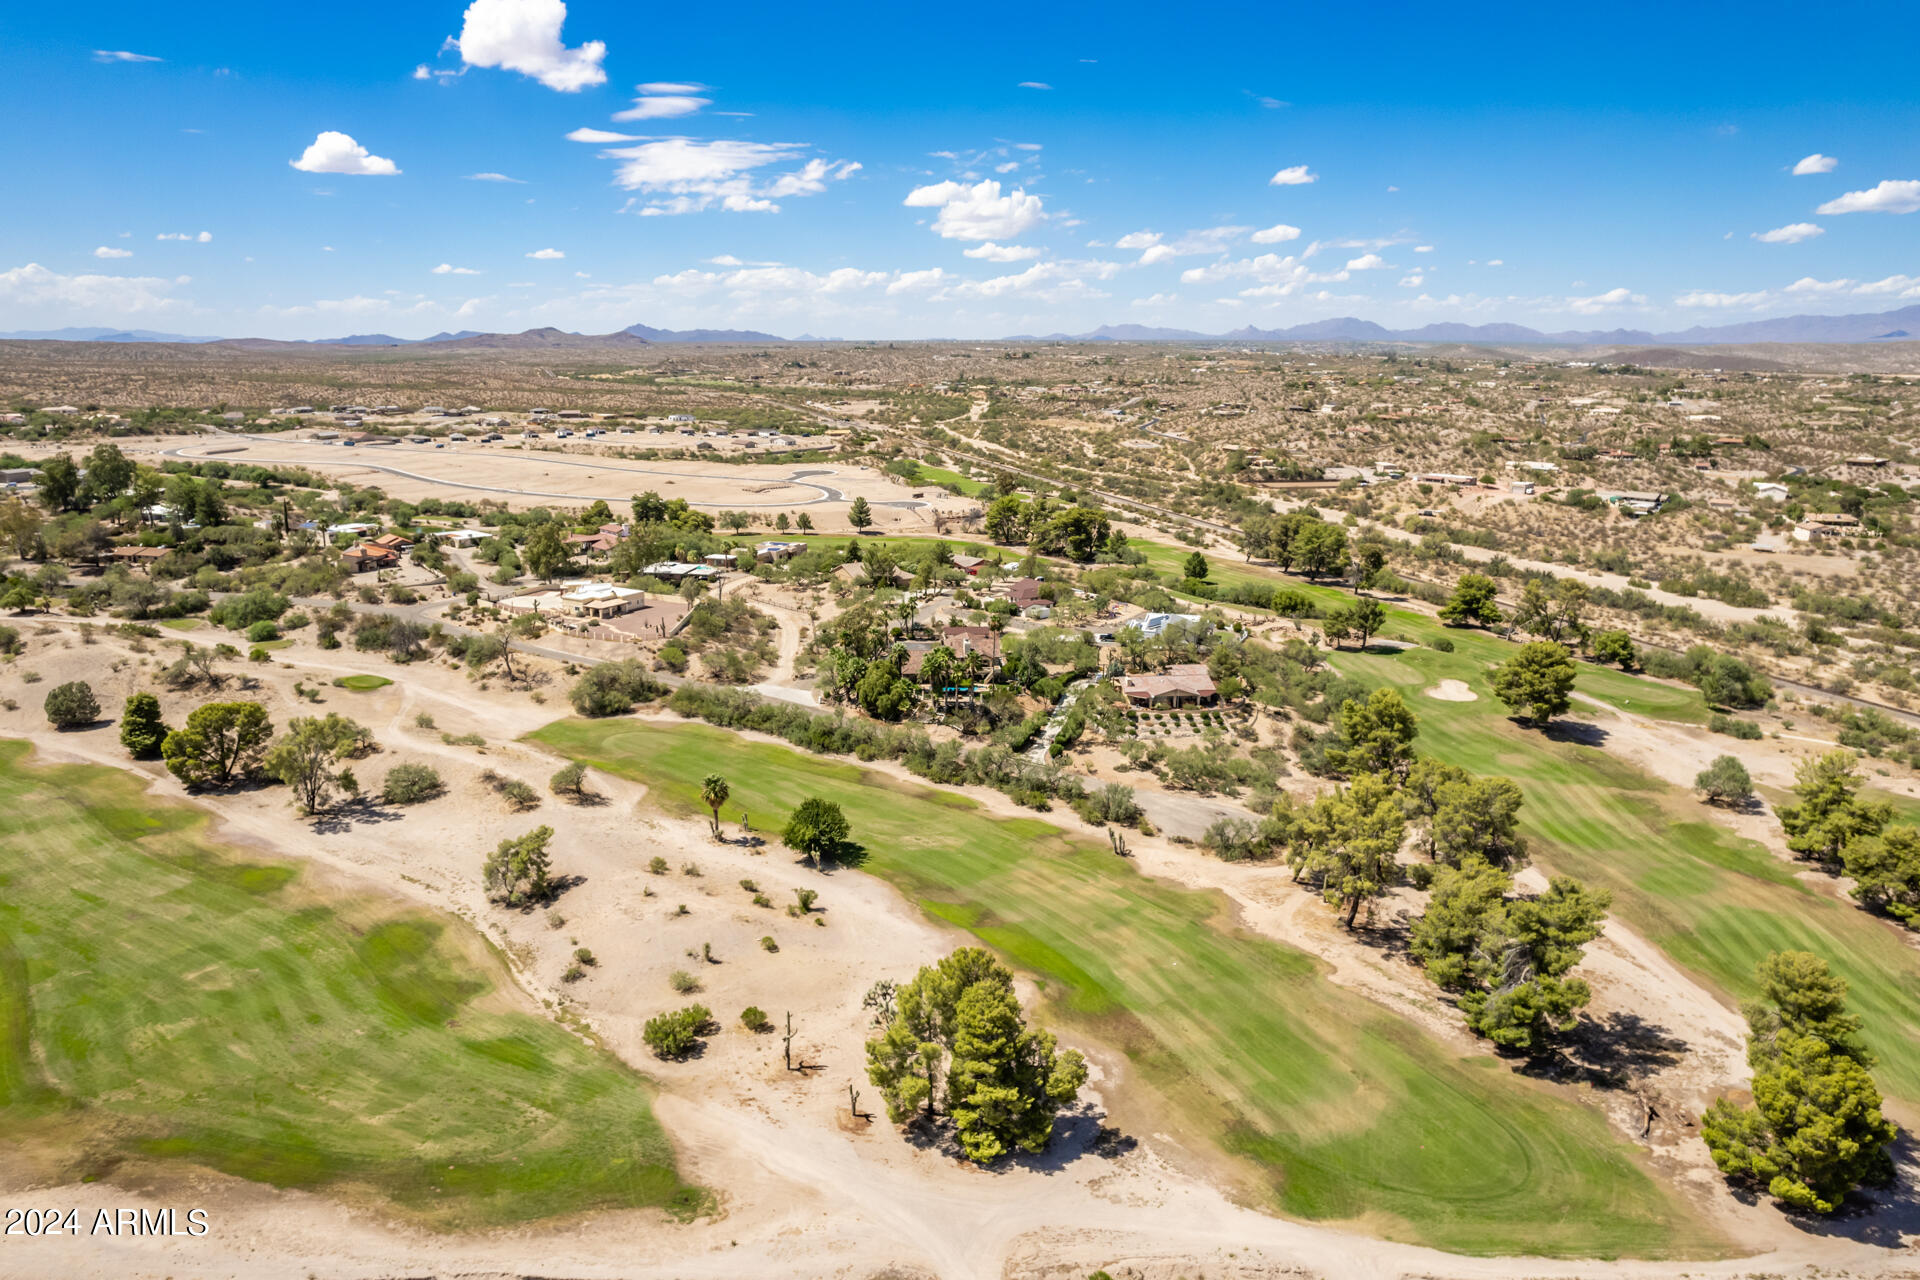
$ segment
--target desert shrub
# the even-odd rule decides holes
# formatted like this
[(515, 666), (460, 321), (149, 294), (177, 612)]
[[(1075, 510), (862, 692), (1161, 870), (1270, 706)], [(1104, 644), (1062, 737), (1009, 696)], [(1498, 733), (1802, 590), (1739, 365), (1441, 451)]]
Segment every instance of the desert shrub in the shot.
[(775, 939), (770, 936), (763, 936), (760, 940), (759, 944), (763, 950), (772, 953), (776, 953), (780, 950)]
[(591, 668), (581, 675), (569, 691), (569, 699), (576, 712), (584, 716), (599, 717), (627, 714), (637, 702), (649, 701), (664, 694), (667, 689), (648, 675), (636, 659), (628, 659)]
[(553, 794), (576, 797), (584, 796), (585, 790), (584, 783), (586, 768), (582, 763), (574, 762), (565, 766), (553, 774), (550, 780), (550, 789)]
[(1763, 731), (1759, 725), (1734, 717), (1714, 712), (1709, 718), (1708, 727), (1711, 732), (1723, 734), (1742, 740), (1757, 740), (1763, 737)]
[(669, 870), (669, 864), (664, 857), (656, 855), (649, 860), (648, 869), (653, 875), (666, 875)]
[(272, 621), (263, 619), (248, 626), (246, 630), (246, 639), (253, 644), (260, 644), (280, 639), (279, 627)]
[(684, 970), (674, 970), (669, 977), (669, 984), (679, 994), (689, 994), (699, 989), (700, 985), (699, 980), (692, 974)]
[(528, 784), (523, 781), (505, 777), (490, 769), (482, 774), (481, 781), (505, 800), (512, 812), (523, 812), (538, 807), (541, 802), (537, 792)]
[(422, 764), (399, 764), (390, 769), (382, 784), (382, 800), (388, 804), (405, 805), (419, 803), (433, 799), (443, 792), (444, 784), (438, 772), (430, 766)]
[(658, 1015), (647, 1022), (643, 1029), (643, 1040), (656, 1055), (664, 1059), (675, 1059), (684, 1057), (694, 1049), (711, 1024), (711, 1013), (705, 1006), (694, 1004), (680, 1010)]
[(741, 1023), (750, 1031), (758, 1033), (771, 1029), (772, 1024), (771, 1020), (767, 1014), (757, 1006), (749, 1006), (741, 1012)]

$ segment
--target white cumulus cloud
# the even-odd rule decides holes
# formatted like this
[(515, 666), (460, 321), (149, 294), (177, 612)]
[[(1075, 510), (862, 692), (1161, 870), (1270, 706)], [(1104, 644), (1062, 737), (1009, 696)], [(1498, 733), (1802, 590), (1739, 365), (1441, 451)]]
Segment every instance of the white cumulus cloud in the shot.
[(1349, 260), (1345, 263), (1345, 271), (1357, 271), (1383, 269), (1390, 269), (1392, 265), (1387, 262), (1377, 254), (1369, 253)]
[(455, 41), (464, 62), (470, 66), (511, 70), (532, 77), (545, 86), (561, 92), (574, 92), (606, 82), (602, 65), (607, 49), (602, 41), (589, 41), (572, 50), (566, 47), (560, 34), (568, 11), (563, 0), (474, 0), (465, 13), (462, 31)]
[(1675, 305), (1685, 308), (1701, 308), (1722, 309), (1756, 307), (1768, 301), (1771, 296), (1765, 291), (1738, 293), (1726, 293), (1706, 291), (1693, 291), (1675, 297)]
[(963, 255), (969, 258), (1000, 263), (1006, 263), (1029, 260), (1040, 256), (1041, 251), (1038, 247), (1014, 245), (1000, 245), (989, 241), (963, 250)]
[(1803, 158), (1794, 165), (1792, 172), (1795, 176), (1817, 175), (1833, 171), (1837, 166), (1838, 162), (1836, 158), (1817, 153), (1813, 153)]
[(103, 63), (156, 63), (164, 60), (158, 57), (124, 50), (93, 50), (93, 57), (95, 61)]
[(544, 248), (539, 250), (530, 252), (524, 255), (528, 258), (538, 260), (557, 260), (564, 259), (565, 252), (551, 248)]
[(607, 144), (640, 141), (639, 136), (586, 127), (582, 127), (572, 131), (564, 136), (571, 141), (593, 144)]
[(157, 233), (156, 240), (162, 241), (176, 241), (206, 243), (211, 242), (213, 237), (211, 232), (203, 230), (197, 233)]
[(440, 275), (477, 275), (481, 273), (476, 269), (455, 266), (444, 262), (431, 269), (433, 274)]
[(373, 176), (393, 176), (401, 172), (393, 160), (373, 155), (346, 133), (328, 130), (320, 132), (313, 143), (296, 159), (289, 162), (292, 167), (305, 172)]
[(1618, 287), (1603, 293), (1587, 297), (1571, 297), (1565, 300), (1567, 308), (1575, 313), (1585, 315), (1599, 314), (1614, 308), (1630, 305), (1644, 305), (1646, 298), (1623, 287)]
[(1000, 182), (987, 179), (971, 186), (952, 180), (913, 189), (903, 202), (906, 207), (939, 209), (932, 228), (943, 238), (967, 240), (1003, 240), (1017, 237), (1044, 219), (1043, 200), (1017, 187), (1003, 195)]
[(1751, 233), (1751, 238), (1762, 243), (1777, 244), (1796, 244), (1824, 234), (1824, 229), (1815, 224), (1802, 222), (1787, 225), (1767, 231)]
[(131, 251), (107, 246), (99, 246), (91, 252), (97, 259), (123, 259), (133, 256)]
[(187, 282), (188, 278), (133, 277), (90, 274), (62, 275), (33, 262), (0, 273), (0, 301), (19, 308), (103, 316), (178, 309), (183, 303), (166, 295), (171, 289)]
[(1151, 265), (1174, 258), (1179, 256), (1173, 246), (1162, 244), (1157, 244), (1148, 247), (1142, 254), (1139, 260), (1139, 265)]
[(1145, 249), (1157, 244), (1162, 240), (1162, 234), (1157, 232), (1139, 231), (1122, 236), (1115, 242), (1114, 247), (1123, 250)]
[(613, 148), (603, 154), (618, 161), (614, 182), (622, 188), (643, 193), (645, 198), (628, 206), (642, 217), (693, 213), (717, 206), (732, 212), (775, 212), (781, 197), (818, 194), (829, 182), (844, 180), (860, 169), (858, 162), (811, 159), (796, 170), (779, 175), (763, 185), (756, 185), (755, 170), (800, 158), (805, 144), (693, 139), (678, 137), (648, 140), (635, 146)]
[(1825, 216), (1861, 212), (1903, 214), (1920, 211), (1920, 180), (1884, 180), (1872, 188), (1848, 193), (1818, 206), (1816, 212)]
[(1317, 181), (1318, 175), (1311, 172), (1306, 164), (1282, 168), (1269, 179), (1269, 185), (1278, 186), (1301, 185), (1309, 184)]
[(1254, 243), (1265, 244), (1284, 242), (1298, 239), (1302, 233), (1300, 228), (1283, 223), (1255, 231), (1250, 238)]
[(466, 180), (509, 184), (524, 185), (526, 181), (496, 172), (480, 172), (466, 175)]

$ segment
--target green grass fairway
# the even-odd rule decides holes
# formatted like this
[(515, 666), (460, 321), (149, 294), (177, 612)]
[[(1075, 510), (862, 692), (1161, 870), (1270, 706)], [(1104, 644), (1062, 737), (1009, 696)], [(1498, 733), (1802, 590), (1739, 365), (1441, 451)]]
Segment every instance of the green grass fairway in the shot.
[(369, 674), (355, 674), (338, 678), (332, 682), (335, 686), (357, 691), (371, 691), (391, 685), (394, 681), (385, 677)]
[(868, 853), (865, 869), (892, 882), (930, 914), (970, 931), (1039, 979), (1048, 995), (1048, 1015), (1118, 1047), (1192, 1133), (1246, 1158), (1271, 1188), (1278, 1208), (1305, 1218), (1355, 1220), (1386, 1235), (1465, 1252), (1583, 1256), (1704, 1254), (1721, 1246), (1706, 1227), (1641, 1169), (1630, 1146), (1612, 1136), (1597, 1111), (1567, 1102), (1490, 1058), (1460, 1058), (1396, 1016), (1323, 980), (1312, 957), (1234, 928), (1224, 897), (1179, 889), (1140, 875), (1100, 843), (1071, 840), (1046, 821), (991, 818), (969, 799), (702, 726), (568, 719), (541, 729), (534, 738), (598, 768), (648, 782), (658, 803), (694, 815), (701, 777), (715, 771), (728, 777), (763, 829), (777, 829), (800, 800), (816, 794), (840, 802)]
[(919, 480), (928, 485), (951, 484), (967, 497), (979, 497), (990, 492), (993, 486), (986, 482), (970, 479), (950, 469), (918, 463)]
[(182, 631), (191, 631), (199, 628), (202, 624), (202, 620), (197, 618), (173, 618), (160, 621), (160, 625), (173, 630)]
[(30, 767), (26, 743), (0, 741), (0, 1161), (32, 1159), (66, 1178), (104, 1177), (124, 1156), (175, 1157), (281, 1187), (370, 1191), (434, 1227), (497, 1225), (597, 1207), (661, 1206), (685, 1214), (706, 1204), (706, 1194), (679, 1181), (644, 1079), (559, 1026), (517, 1010), (501, 991), (509, 981), (477, 935), (451, 920), (305, 891), (297, 864), (244, 864), (207, 841), (201, 811), (154, 800), (130, 774), (91, 766)]
[[(1616, 914), (1710, 985), (1736, 999), (1752, 995), (1755, 965), (1771, 950), (1804, 949), (1825, 957), (1851, 984), (1851, 1007), (1865, 1019), (1866, 1038), (1880, 1059), (1875, 1075), (1887, 1093), (1920, 1104), (1920, 955), (1893, 926), (1798, 883), (1792, 868), (1755, 842), (1738, 838), (1713, 822), (1692, 794), (1652, 778), (1600, 748), (1555, 740), (1513, 724), (1488, 686), (1487, 668), (1512, 650), (1491, 636), (1455, 633), (1456, 653), (1414, 649), (1396, 655), (1347, 653), (1333, 659), (1339, 669), (1366, 684), (1398, 686), (1420, 719), (1419, 750), (1471, 770), (1512, 776), (1525, 792), (1524, 824), (1546, 866), (1613, 890)], [(1639, 714), (1685, 719), (1683, 701), (1700, 702), (1697, 694), (1583, 665), (1578, 688)], [(1466, 681), (1480, 697), (1473, 703), (1443, 702), (1419, 692), (1448, 677)]]

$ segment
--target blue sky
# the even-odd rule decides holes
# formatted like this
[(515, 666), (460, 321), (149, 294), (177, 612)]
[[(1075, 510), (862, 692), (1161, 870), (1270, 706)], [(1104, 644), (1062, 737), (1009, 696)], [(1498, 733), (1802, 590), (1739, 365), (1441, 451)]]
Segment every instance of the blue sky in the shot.
[(1683, 327), (1783, 314), (1883, 311), (1920, 302), (1920, 5), (1618, 4), (1606, 10), (1258, 5), (652, 6), (612, 0), (340, 3), (324, 7), (208, 3), (11, 5), (0, 13), (0, 155), (13, 189), (0, 211), (0, 331), (97, 324), (230, 336), (319, 337), (378, 330), (412, 338), (447, 329), (751, 326), (790, 336), (972, 337), (1135, 322), (1215, 331), (1353, 314), (1399, 328), (1435, 320), (1512, 321), (1544, 328)]

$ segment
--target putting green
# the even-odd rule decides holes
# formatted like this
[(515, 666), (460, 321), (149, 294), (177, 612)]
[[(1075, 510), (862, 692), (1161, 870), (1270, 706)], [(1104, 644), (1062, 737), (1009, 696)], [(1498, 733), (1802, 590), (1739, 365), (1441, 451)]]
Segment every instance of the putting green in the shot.
[(800, 800), (818, 794), (840, 803), (867, 852), (864, 868), (897, 886), (931, 915), (970, 931), (1036, 977), (1048, 997), (1047, 1016), (1120, 1049), (1188, 1134), (1241, 1156), (1285, 1212), (1308, 1218), (1352, 1220), (1382, 1234), (1469, 1253), (1696, 1256), (1723, 1246), (1687, 1208), (1643, 1171), (1632, 1148), (1612, 1135), (1597, 1111), (1572, 1103), (1488, 1056), (1460, 1057), (1407, 1022), (1324, 980), (1314, 958), (1238, 929), (1224, 896), (1183, 890), (1142, 876), (1102, 844), (1071, 839), (1046, 821), (989, 817), (970, 799), (701, 726), (620, 720), (561, 720), (533, 737), (597, 768), (647, 782), (657, 803), (687, 814), (702, 813), (698, 785), (708, 772), (726, 775), (762, 829), (777, 829)]
[(125, 1156), (174, 1157), (278, 1186), (375, 1193), (410, 1216), (439, 1227), (499, 1225), (592, 1208), (660, 1206), (685, 1215), (705, 1206), (706, 1194), (680, 1182), (643, 1078), (556, 1024), (520, 1011), (497, 960), (473, 931), (448, 918), (399, 911), (391, 902), (326, 896), (304, 889), (298, 864), (241, 862), (206, 839), (203, 812), (154, 800), (130, 774), (92, 766), (31, 767), (26, 743), (0, 741), (0, 1160), (29, 1158), (67, 1178), (105, 1177)]
[(332, 682), (335, 686), (357, 691), (371, 691), (393, 684), (392, 679), (370, 674), (355, 674), (338, 678)]

